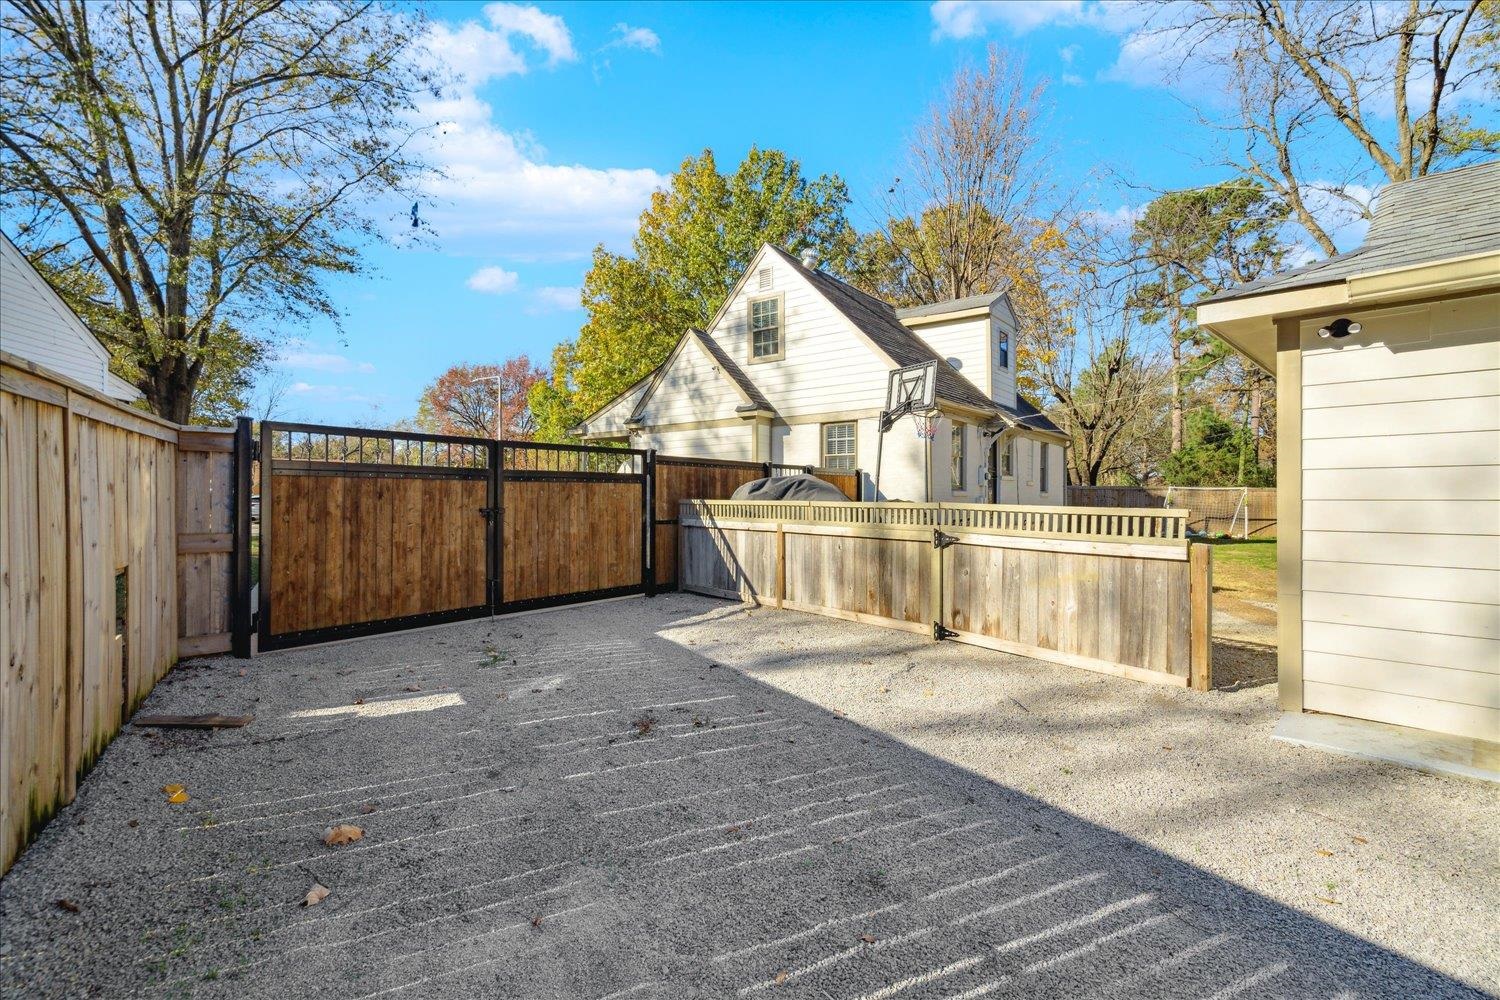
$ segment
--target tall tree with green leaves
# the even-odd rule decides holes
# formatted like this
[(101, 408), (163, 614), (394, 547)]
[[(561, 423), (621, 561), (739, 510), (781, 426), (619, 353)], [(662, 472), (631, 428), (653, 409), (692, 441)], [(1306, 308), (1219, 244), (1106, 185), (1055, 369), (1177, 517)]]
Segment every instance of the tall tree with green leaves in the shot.
[(274, 0), (201, 0), (191, 3), (126, 0), (107, 4), (76, 0), (10, 0), (0, 7), (0, 207), (18, 224), (17, 243), (61, 278), (60, 288), (115, 354), (158, 414), (186, 424), (201, 386), (233, 383), (233, 369), (254, 362), (253, 352), (236, 351), (229, 330), (249, 335), (315, 315), (338, 317), (323, 281), (330, 275), (361, 273), (360, 243), (379, 235), (375, 214), (384, 198), (407, 195), (423, 166), (407, 149), (416, 97), (434, 86), (417, 59), (424, 24), (418, 15), (377, 2), (303, 3)]
[[(1132, 230), (1131, 245), (1146, 269), (1144, 280), (1131, 291), (1127, 303), (1145, 323), (1164, 326), (1171, 356), (1170, 434), (1172, 452), (1182, 448), (1184, 440), (1184, 400), (1188, 386), (1226, 356), (1228, 347), (1195, 325), (1191, 304), (1198, 298), (1279, 270), (1287, 249), (1280, 236), (1290, 208), (1254, 180), (1243, 179), (1200, 188), (1163, 194), (1149, 204)], [(1259, 382), (1251, 391), (1264, 391)]]
[(851, 265), (856, 236), (844, 213), (850, 199), (844, 182), (835, 175), (805, 178), (799, 162), (781, 151), (753, 148), (733, 172), (720, 172), (712, 149), (685, 160), (666, 189), (654, 193), (627, 256), (597, 246), (580, 295), (590, 315), (575, 341), (564, 341), (553, 353), (551, 379), (532, 390), (531, 401), (539, 440), (563, 440), (571, 427), (660, 364), (687, 328), (707, 325), (761, 245), (768, 242), (796, 255), (810, 248), (826, 269), (846, 274)]

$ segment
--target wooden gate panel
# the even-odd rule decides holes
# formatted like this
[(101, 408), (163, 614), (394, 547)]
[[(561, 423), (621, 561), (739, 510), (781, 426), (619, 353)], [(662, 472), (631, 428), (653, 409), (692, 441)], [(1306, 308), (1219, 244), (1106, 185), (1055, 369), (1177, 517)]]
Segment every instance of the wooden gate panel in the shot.
[(641, 590), (642, 581), (642, 477), (622, 474), (610, 479), (505, 478), (503, 490), (501, 594), (505, 609)]
[(656, 540), (654, 562), (656, 585), (665, 588), (675, 588), (677, 584), (678, 510), (681, 501), (689, 499), (727, 499), (739, 486), (766, 476), (766, 466), (762, 463), (696, 461), (656, 456), (655, 498)]

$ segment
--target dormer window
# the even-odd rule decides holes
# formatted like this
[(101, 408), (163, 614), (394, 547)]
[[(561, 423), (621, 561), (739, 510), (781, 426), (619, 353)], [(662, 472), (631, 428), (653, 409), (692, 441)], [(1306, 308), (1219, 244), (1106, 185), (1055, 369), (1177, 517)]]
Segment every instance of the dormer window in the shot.
[(998, 329), (997, 350), (997, 356), (999, 365), (1003, 368), (1009, 369), (1010, 364), (1010, 354), (1009, 335), (1007, 331), (1002, 328)]
[(782, 296), (776, 295), (749, 299), (749, 315), (750, 363), (780, 360), (784, 355), (784, 345), (782, 323)]

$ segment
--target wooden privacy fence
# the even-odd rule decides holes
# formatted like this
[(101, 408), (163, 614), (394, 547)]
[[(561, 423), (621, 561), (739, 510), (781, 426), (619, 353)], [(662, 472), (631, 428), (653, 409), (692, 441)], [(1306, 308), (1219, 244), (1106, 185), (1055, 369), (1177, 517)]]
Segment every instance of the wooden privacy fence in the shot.
[(0, 871), (4, 871), (52, 814), (75, 797), (77, 782), (178, 656), (227, 650), (233, 555), (223, 534), (232, 502), (232, 434), (178, 426), (121, 405), (71, 380), (16, 357), (0, 353)]
[[(1170, 487), (1087, 487), (1070, 485), (1067, 489), (1068, 503), (1079, 506), (1117, 508), (1147, 508), (1164, 509)], [(1229, 511), (1207, 510), (1201, 504), (1195, 507), (1192, 492), (1179, 489), (1172, 495), (1173, 509), (1183, 509), (1189, 514), (1188, 525), (1190, 530), (1206, 534), (1238, 533), (1240, 522), (1233, 519), (1231, 503)], [(1275, 538), (1277, 534), (1276, 488), (1246, 488), (1246, 511), (1241, 517), (1248, 522), (1247, 535), (1253, 538)], [(1225, 496), (1240, 488), (1225, 488)]]
[(870, 504), (685, 501), (681, 506), (679, 571), (682, 589), (913, 631), (1139, 680), (1206, 690), (1210, 685), (1211, 549), (1187, 540), (1184, 512), (945, 504)]
[(773, 463), (719, 460), (660, 455), (654, 455), (653, 514), (655, 527), (654, 570), (656, 586), (671, 590), (677, 587), (678, 507), (683, 500), (728, 498), (740, 485), (762, 478), (808, 474), (815, 475), (835, 486), (854, 502), (860, 498), (861, 470), (838, 470)]

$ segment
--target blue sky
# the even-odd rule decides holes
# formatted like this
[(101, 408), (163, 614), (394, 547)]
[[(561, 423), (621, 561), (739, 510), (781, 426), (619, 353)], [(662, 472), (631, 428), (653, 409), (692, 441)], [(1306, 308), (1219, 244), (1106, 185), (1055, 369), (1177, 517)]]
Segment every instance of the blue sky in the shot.
[[(328, 323), (281, 331), (282, 417), (325, 422), (388, 422), (413, 414), (422, 387), (451, 364), (496, 361), (523, 352), (545, 365), (556, 342), (574, 335), (584, 318), (575, 293), (596, 243), (624, 250), (649, 193), (686, 157), (710, 146), (727, 169), (753, 144), (787, 150), (811, 174), (838, 172), (850, 185), (855, 225), (868, 226), (875, 199), (897, 174), (903, 139), (958, 65), (983, 58), (986, 45), (996, 41), (1025, 54), (1029, 74), (1049, 79), (1055, 179), (1103, 213), (1122, 213), (1148, 199), (1119, 180), (1160, 190), (1210, 182), (1224, 177), (1184, 104), (1160, 83), (1159, 57), (1115, 8), (1092, 3), (679, 4), (488, 4), (449, 2), (436, 5), (432, 48), (442, 63), (468, 79), (448, 100), (423, 112), (447, 125), (427, 151), (449, 174), (423, 197), (422, 213), (437, 232), (433, 245), (370, 247), (374, 278), (335, 282), (332, 292), (345, 315), (341, 332)], [(391, 230), (398, 242), (406, 237), (398, 219)]]

